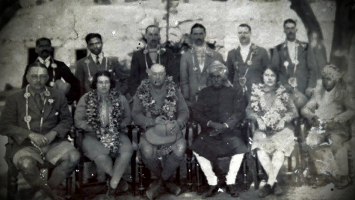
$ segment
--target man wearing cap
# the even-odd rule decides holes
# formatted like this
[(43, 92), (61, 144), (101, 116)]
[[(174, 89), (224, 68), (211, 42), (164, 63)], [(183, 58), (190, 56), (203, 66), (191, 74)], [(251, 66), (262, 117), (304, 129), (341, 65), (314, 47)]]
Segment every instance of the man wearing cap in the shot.
[(347, 150), (343, 143), (350, 139), (350, 123), (352, 123), (355, 115), (355, 99), (352, 93), (349, 92), (348, 89), (342, 79), (341, 74), (336, 66), (332, 65), (326, 65), (322, 72), (322, 81), (316, 87), (312, 97), (306, 105), (301, 110), (302, 115), (308, 119), (312, 127), (307, 137), (306, 142), (311, 148), (309, 148), (310, 155), (315, 165), (319, 181), (322, 182), (327, 175), (331, 175), (339, 181), (335, 184), (340, 188), (343, 188), (348, 185), (348, 161)]
[(280, 80), (283, 85), (288, 89), (297, 89), (302, 93), (310, 96), (313, 89), (316, 85), (317, 79), (317, 70), (316, 63), (313, 52), (308, 43), (302, 42), (296, 39), (296, 35), (297, 31), (296, 23), (293, 19), (288, 19), (284, 21), (283, 27), (286, 37), (286, 41), (276, 46), (273, 50), (272, 65), (279, 67), (280, 76)]
[[(38, 62), (29, 65), (26, 77), (29, 84), (23, 89), (8, 98), (1, 116), (0, 129), (0, 134), (9, 137), (9, 144), (5, 146), (11, 145), (11, 151), (6, 152), (6, 158), (11, 159), (16, 168), (20, 171), (29, 185), (38, 190), (33, 199), (44, 199), (45, 197), (53, 199), (58, 199), (54, 191), (73, 171), (78, 163), (80, 158), (80, 154), (70, 142), (66, 139), (66, 135), (69, 131), (73, 121), (64, 95), (57, 90), (46, 86), (49, 77), (47, 71), (47, 67)], [(38, 169), (38, 165), (44, 164), (46, 160), (55, 167), (48, 181), (41, 175)], [(28, 197), (23, 198), (28, 200)]]
[(147, 44), (144, 48), (134, 52), (132, 58), (130, 74), (129, 81), (129, 91), (132, 96), (134, 95), (136, 91), (142, 80), (147, 79), (148, 77), (147, 69), (150, 69), (153, 64), (157, 63), (163, 65), (166, 69), (166, 73), (170, 76), (172, 76), (174, 81), (177, 81), (178, 74), (174, 74), (174, 67), (178, 67), (172, 65), (172, 63), (174, 56), (171, 50), (163, 47), (160, 44), (160, 28), (156, 25), (149, 25), (145, 31), (144, 38)]
[(236, 125), (245, 117), (245, 109), (247, 105), (245, 96), (243, 94), (243, 90), (240, 85), (236, 85), (234, 89), (228, 79), (228, 68), (218, 61), (214, 61), (208, 70), (209, 78), (211, 80), (212, 86), (202, 89), (198, 96), (197, 102), (193, 105), (192, 109), (194, 114), (193, 118), (201, 125), (201, 133), (191, 146), (194, 154), (200, 164), (202, 170), (206, 176), (210, 188), (208, 192), (202, 195), (204, 198), (214, 196), (218, 191), (218, 179), (213, 170), (212, 163), (216, 162), (219, 157), (231, 157), (228, 173), (226, 176), (227, 191), (233, 198), (239, 195), (235, 186), (236, 177), (242, 162), (245, 152), (247, 152), (247, 148), (241, 137), (241, 132), (236, 129)]
[(252, 36), (251, 27), (247, 24), (240, 24), (238, 27), (238, 34), (240, 45), (236, 48), (228, 52), (227, 61), (227, 65), (229, 72), (229, 79), (233, 84), (234, 86), (239, 85), (242, 87), (244, 92), (248, 92), (246, 93), (250, 95), (252, 83), (261, 83), (262, 77), (262, 69), (270, 63), (270, 59), (267, 50), (251, 42), (251, 34)]
[[(46, 85), (60, 90), (65, 94), (67, 98), (68, 104), (70, 104), (79, 98), (79, 92), (78, 94), (79, 86), (79, 82), (77, 78), (73, 75), (69, 67), (63, 62), (54, 59), (51, 55), (53, 49), (51, 44), (51, 40), (43, 37), (36, 40), (36, 46), (35, 51), (38, 55), (36, 62), (39, 62), (43, 64), (48, 68), (48, 72), (49, 78)], [(26, 76), (28, 69), (29, 65), (25, 67), (25, 72), (23, 76), (22, 84), (22, 88), (25, 88), (28, 84)], [(63, 78), (65, 82), (62, 81)]]
[[(140, 145), (143, 161), (148, 168), (156, 175), (158, 179), (152, 183), (146, 193), (149, 199), (155, 199), (158, 189), (164, 185), (171, 194), (178, 195), (181, 191), (180, 187), (168, 181), (183, 160), (186, 147), (186, 142), (181, 131), (184, 127), (189, 117), (189, 111), (185, 101), (181, 93), (176, 84), (172, 81), (172, 77), (166, 77), (165, 67), (159, 64), (154, 64), (148, 71), (148, 79), (143, 80), (134, 97), (132, 115), (134, 122), (145, 130), (145, 133), (142, 135)], [(162, 164), (160, 158), (166, 156), (165, 163)]]
[(193, 47), (182, 55), (180, 62), (180, 84), (183, 95), (186, 101), (189, 106), (196, 101), (197, 93), (201, 90), (207, 86), (207, 77), (208, 75), (207, 71), (209, 67), (213, 61), (217, 60), (224, 63), (222, 55), (208, 47), (205, 41), (206, 33), (206, 28), (201, 24), (197, 23), (192, 26), (190, 34), (193, 41)]

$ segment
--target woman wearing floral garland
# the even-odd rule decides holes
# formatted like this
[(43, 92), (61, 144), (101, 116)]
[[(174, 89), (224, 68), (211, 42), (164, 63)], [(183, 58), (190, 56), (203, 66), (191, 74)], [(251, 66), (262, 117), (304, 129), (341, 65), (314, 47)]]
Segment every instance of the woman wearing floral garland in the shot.
[[(95, 74), (92, 85), (93, 90), (85, 94), (78, 103), (74, 118), (76, 127), (85, 130), (82, 146), (83, 151), (85, 156), (94, 161), (97, 166), (98, 172), (103, 172), (109, 175), (112, 178), (108, 184), (109, 191), (107, 193), (111, 195), (120, 183), (120, 189), (126, 191), (128, 188), (127, 182), (122, 179), (121, 178), (126, 168), (130, 161), (133, 151), (131, 142), (124, 132), (126, 126), (131, 123), (131, 113), (129, 105), (125, 97), (114, 89), (113, 79), (108, 71), (102, 71)], [(111, 157), (116, 158), (113, 166)], [(101, 179), (105, 179), (104, 175)]]
[(278, 83), (278, 78), (279, 74), (275, 68), (268, 66), (263, 69), (262, 74), (262, 81), (264, 82), (257, 85), (253, 84), (250, 101), (246, 111), (247, 113), (247, 118), (251, 119), (257, 122), (257, 128), (254, 134), (252, 148), (257, 150), (259, 160), (268, 176), (268, 181), (266, 185), (259, 190), (259, 196), (263, 198), (272, 193), (272, 192), (276, 195), (282, 195), (282, 188), (277, 183), (276, 177), (284, 161), (285, 156), (289, 157), (293, 150), (294, 146), (294, 135), (293, 128), (290, 123), (294, 118), (298, 117), (297, 109), (283, 86)]

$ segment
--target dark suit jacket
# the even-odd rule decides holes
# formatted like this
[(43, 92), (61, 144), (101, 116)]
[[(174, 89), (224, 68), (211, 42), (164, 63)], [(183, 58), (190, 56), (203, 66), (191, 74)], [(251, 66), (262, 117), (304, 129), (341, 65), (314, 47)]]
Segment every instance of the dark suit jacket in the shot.
[[(310, 87), (313, 88), (316, 86), (317, 78), (317, 69), (315, 60), (314, 55), (312, 51), (309, 47), (307, 43), (301, 42), (296, 39), (296, 43), (299, 45), (298, 50), (298, 59), (299, 63), (296, 68), (295, 75), (298, 84), (298, 88), (300, 92), (304, 93), (306, 89)], [(285, 42), (276, 46), (273, 51), (272, 65), (279, 67), (280, 76), (280, 80), (283, 85), (287, 87), (290, 87), (288, 83), (288, 79), (293, 75), (294, 65), (291, 60), (290, 56), (288, 52), (287, 43)], [(287, 70), (284, 64), (286, 60), (289, 64)]]
[(189, 50), (182, 55), (180, 62), (180, 85), (184, 98), (188, 101), (193, 103), (196, 99), (197, 95), (201, 88), (208, 86), (207, 80), (208, 74), (208, 70), (211, 64), (216, 60), (221, 61), (219, 62), (224, 63), (222, 55), (218, 52), (211, 49), (207, 47), (206, 49), (206, 53), (204, 67), (202, 73), (199, 66), (199, 62), (196, 54), (193, 50)]
[[(111, 72), (112, 76), (115, 80), (117, 88), (116, 89), (123, 93), (127, 92), (127, 88), (126, 84), (127, 80), (127, 75), (125, 75), (122, 71), (122, 67), (119, 63), (117, 57), (105, 57), (102, 59), (102, 63), (100, 65), (96, 65), (91, 55), (88, 56), (83, 58), (77, 61), (75, 75), (80, 82), (80, 97), (82, 96), (89, 91), (92, 90), (91, 85), (91, 83), (88, 78), (89, 76), (89, 72), (88, 70), (89, 68), (91, 77), (95, 77), (94, 76), (97, 72), (106, 70), (110, 72)], [(119, 79), (122, 78), (121, 80)]]
[[(249, 93), (251, 92), (251, 88), (253, 83), (261, 83), (262, 79), (262, 71), (263, 67), (269, 65), (270, 61), (269, 55), (265, 49), (256, 45), (252, 43), (250, 47), (250, 50), (245, 63), (243, 60), (240, 51), (241, 48), (239, 47), (228, 52), (227, 62), (227, 66), (229, 71), (229, 78), (233, 85), (240, 85), (239, 78), (245, 75), (247, 69), (249, 69), (246, 75), (247, 80), (246, 85)], [(247, 63), (250, 59), (252, 51), (256, 52), (251, 59), (252, 63), (250, 66)]]
[[(146, 67), (145, 54), (143, 53), (144, 49), (140, 49), (140, 50), (134, 52), (132, 57), (130, 74), (129, 81), (129, 92), (133, 97), (142, 80), (148, 78), (148, 75), (146, 71)], [(166, 49), (166, 51), (160, 55), (160, 64), (164, 66), (166, 70), (167, 75), (175, 77), (177, 76), (174, 72), (173, 68), (177, 67), (171, 64), (173, 59), (174, 59), (174, 55), (170, 49)], [(149, 55), (148, 54), (146, 55), (148, 68), (150, 68), (153, 64), (153, 63)], [(158, 64), (159, 62), (159, 57), (158, 55), (157, 62)]]
[(40, 120), (42, 115), (33, 97), (30, 95), (29, 100), (28, 113), (32, 119), (30, 123), (31, 131), (28, 129), (27, 124), (24, 120), (26, 113), (26, 100), (24, 96), (26, 90), (24, 89), (7, 98), (5, 107), (1, 115), (0, 130), (1, 135), (7, 136), (10, 138), (9, 142), (13, 142), (13, 149), (11, 154), (12, 156), (20, 149), (26, 146), (30, 146), (31, 144), (28, 138), (29, 133), (33, 132), (41, 134), (45, 134), (53, 130), (57, 132), (57, 138), (53, 141), (58, 141), (63, 140), (67, 133), (68, 133), (73, 122), (64, 94), (58, 90), (52, 88), (48, 88), (50, 95), (47, 99), (53, 99), (52, 104), (48, 100), (44, 106), (43, 121), (42, 131), (40, 131)]
[(243, 94), (242, 88), (238, 84), (236, 88), (228, 87), (223, 87), (219, 89), (216, 89), (210, 86), (201, 90), (201, 92), (199, 93), (197, 102), (192, 107), (194, 115), (194, 119), (201, 125), (201, 133), (208, 134), (214, 129), (206, 126), (209, 120), (220, 123), (227, 123), (229, 127), (229, 130), (234, 130), (238, 122), (245, 118), (245, 109), (247, 105), (246, 97)]
[[(48, 87), (50, 83), (53, 79), (53, 71), (55, 71), (55, 75), (54, 80), (57, 80), (63, 78), (66, 82), (70, 84), (71, 86), (69, 93), (66, 95), (68, 102), (72, 102), (79, 99), (79, 92), (78, 94), (79, 88), (79, 80), (74, 76), (70, 70), (70, 68), (63, 62), (52, 59), (51, 60), (50, 65), (48, 68), (49, 79), (46, 84)], [(28, 84), (28, 80), (27, 82), (26, 76), (28, 68), (28, 64), (25, 69), (25, 72), (23, 76), (22, 87), (23, 88), (25, 88)], [(53, 62), (57, 65), (57, 69), (53, 69), (51, 66)]]

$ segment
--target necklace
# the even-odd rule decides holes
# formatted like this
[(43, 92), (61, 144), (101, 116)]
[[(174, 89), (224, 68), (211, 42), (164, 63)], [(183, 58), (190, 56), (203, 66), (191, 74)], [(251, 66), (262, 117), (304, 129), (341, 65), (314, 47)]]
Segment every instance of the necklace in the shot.
[[(150, 50), (148, 46), (146, 46), (143, 52), (143, 53), (145, 57), (145, 63), (147, 71), (149, 69), (147, 61), (147, 54), (148, 54)], [(156, 53), (158, 54), (158, 58), (159, 64), (161, 64), (161, 60), (160, 55), (162, 51), (163, 53), (164, 49), (160, 47), (160, 45), (157, 46), (157, 51)], [(154, 64), (153, 60), (152, 61)]]

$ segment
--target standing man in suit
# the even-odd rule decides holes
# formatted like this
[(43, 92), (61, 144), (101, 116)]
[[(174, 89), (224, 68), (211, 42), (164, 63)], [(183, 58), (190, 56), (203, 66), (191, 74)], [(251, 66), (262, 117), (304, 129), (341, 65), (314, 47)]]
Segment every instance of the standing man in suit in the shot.
[(144, 39), (145, 39), (147, 44), (144, 49), (139, 50), (134, 52), (132, 57), (130, 74), (129, 81), (129, 90), (131, 95), (134, 96), (135, 93), (142, 80), (148, 78), (147, 69), (150, 69), (152, 65), (156, 63), (165, 66), (167, 75), (172, 76), (175, 81), (179, 74), (174, 74), (174, 67), (171, 63), (173, 60), (174, 56), (171, 50), (161, 47), (160, 42), (161, 37), (160, 36), (160, 28), (156, 25), (149, 25), (145, 31)]
[[(23, 89), (8, 98), (1, 117), (0, 126), (0, 134), (7, 136), (12, 147), (11, 152), (7, 152), (8, 159), (11, 159), (16, 168), (21, 172), (25, 180), (33, 187), (38, 190), (33, 199), (44, 199), (44, 195), (53, 199), (58, 199), (53, 190), (57, 188), (74, 169), (78, 163), (80, 158), (80, 154), (70, 142), (65, 137), (69, 131), (73, 121), (67, 103), (65, 96), (57, 90), (45, 85), (49, 78), (47, 71), (47, 67), (38, 62), (29, 65), (26, 77), (29, 84)], [(55, 166), (51, 176), (48, 181), (42, 178), (37, 166), (44, 163), (45, 160)]]
[[(48, 72), (49, 78), (47, 82), (46, 81), (46, 86), (48, 86), (62, 90), (66, 95), (68, 103), (69, 104), (76, 100), (78, 100), (79, 96), (78, 89), (79, 91), (79, 82), (77, 78), (73, 75), (69, 68), (65, 63), (60, 61), (54, 60), (51, 54), (53, 50), (50, 39), (42, 37), (36, 40), (36, 46), (35, 51), (38, 55), (36, 62), (39, 62), (43, 64), (48, 68)], [(29, 65), (26, 67), (24, 75), (23, 74), (22, 88), (27, 87), (28, 83), (26, 76), (28, 69)], [(66, 83), (65, 83), (60, 79), (64, 79)]]
[(295, 21), (291, 19), (284, 20), (284, 32), (286, 36), (286, 41), (276, 46), (273, 51), (272, 64), (273, 65), (278, 67), (280, 71), (280, 81), (286, 88), (291, 89), (298, 89), (302, 93), (310, 96), (311, 92), (316, 85), (317, 79), (317, 70), (314, 55), (311, 49), (307, 43), (297, 40), (296, 37), (297, 30)]
[(270, 59), (266, 49), (263, 48), (251, 42), (251, 27), (247, 24), (240, 24), (238, 28), (238, 34), (240, 45), (236, 48), (228, 52), (227, 62), (227, 66), (229, 71), (229, 78), (233, 85), (237, 84), (242, 86), (244, 92), (248, 91), (246, 92), (250, 95), (252, 83), (261, 83), (262, 73), (262, 68), (270, 63)]
[[(88, 50), (90, 51), (88, 56), (81, 59), (77, 61), (75, 75), (80, 82), (80, 97), (89, 91), (92, 90), (91, 85), (94, 76), (97, 72), (102, 71), (109, 71), (113, 77), (117, 77), (113, 74), (118, 72), (120, 67), (121, 67), (117, 59), (110, 59), (109, 57), (105, 57), (104, 52), (102, 52), (103, 45), (102, 36), (97, 33), (89, 33), (85, 38), (87, 45)], [(123, 93), (127, 93), (125, 87), (115, 88)], [(117, 82), (117, 80), (114, 81)]]
[(200, 91), (208, 85), (207, 80), (208, 74), (208, 70), (211, 64), (216, 60), (224, 64), (224, 61), (222, 55), (208, 47), (205, 41), (206, 33), (206, 28), (201, 24), (197, 23), (192, 26), (190, 33), (193, 43), (193, 47), (182, 55), (180, 62), (180, 84), (183, 96), (190, 107), (192, 103), (196, 101), (198, 92)]

